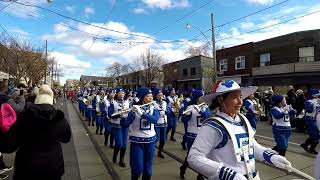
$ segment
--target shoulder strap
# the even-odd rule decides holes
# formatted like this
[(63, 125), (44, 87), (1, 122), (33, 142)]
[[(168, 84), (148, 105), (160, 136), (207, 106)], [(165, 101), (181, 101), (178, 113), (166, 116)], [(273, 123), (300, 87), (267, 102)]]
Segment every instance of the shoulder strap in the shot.
[(217, 145), (218, 146), (214, 148), (216, 149), (219, 149), (225, 146), (230, 138), (229, 132), (227, 130), (224, 126), (224, 125), (220, 123), (221, 122), (217, 120), (216, 117), (211, 117), (207, 119), (203, 122), (203, 125), (207, 125), (217, 130), (221, 133), (222, 137), (222, 138), (221, 142)]

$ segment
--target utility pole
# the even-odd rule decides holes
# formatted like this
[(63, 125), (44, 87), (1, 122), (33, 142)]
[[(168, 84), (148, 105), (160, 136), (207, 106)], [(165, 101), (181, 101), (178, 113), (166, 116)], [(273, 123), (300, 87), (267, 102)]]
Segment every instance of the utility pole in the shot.
[[(47, 55), (47, 40), (45, 40), (45, 56), (46, 64), (48, 62)], [(45, 69), (45, 85), (47, 82), (47, 68), (48, 64)]]
[(215, 83), (217, 79), (217, 73), (216, 60), (216, 56), (215, 41), (214, 25), (214, 20), (213, 13), (211, 13), (211, 24), (212, 40), (212, 49), (213, 65), (213, 73), (214, 71), (213, 79), (213, 83)]

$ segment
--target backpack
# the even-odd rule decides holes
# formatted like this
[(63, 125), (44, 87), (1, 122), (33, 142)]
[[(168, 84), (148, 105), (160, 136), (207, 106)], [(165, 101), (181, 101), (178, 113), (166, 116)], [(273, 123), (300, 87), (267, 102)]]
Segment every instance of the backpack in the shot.
[(8, 132), (11, 126), (15, 123), (17, 118), (14, 110), (8, 103), (4, 103), (1, 105), (0, 112), (0, 128), (3, 133), (4, 133)]

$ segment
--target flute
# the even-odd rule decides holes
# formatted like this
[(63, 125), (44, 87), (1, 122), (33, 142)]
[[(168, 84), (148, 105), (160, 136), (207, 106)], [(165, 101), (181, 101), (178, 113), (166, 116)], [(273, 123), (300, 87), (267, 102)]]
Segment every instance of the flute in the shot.
[[(123, 114), (127, 113), (131, 111), (132, 111), (133, 108), (128, 108), (130, 109), (125, 109), (114, 113), (110, 116), (112, 117)], [(152, 102), (141, 105), (138, 106), (141, 107), (142, 107), (150, 105), (155, 103), (157, 102), (153, 101)]]
[[(188, 108), (181, 114), (185, 115), (183, 114), (187, 114), (191, 112), (193, 108)], [(193, 105), (196, 106), (197, 109), (201, 109), (200, 108), (205, 105), (205, 103), (202, 103), (198, 105)]]

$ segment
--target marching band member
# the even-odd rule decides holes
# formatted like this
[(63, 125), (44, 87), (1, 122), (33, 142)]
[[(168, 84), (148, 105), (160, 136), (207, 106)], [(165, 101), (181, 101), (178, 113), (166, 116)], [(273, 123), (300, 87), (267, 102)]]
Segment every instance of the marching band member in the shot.
[(246, 116), (251, 125), (254, 129), (256, 129), (256, 125), (257, 117), (256, 118), (257, 111), (255, 110), (255, 106), (253, 100), (254, 102), (254, 94), (251, 94), (244, 102), (244, 107), (246, 111)]
[[(187, 126), (186, 134), (186, 138), (188, 153), (197, 135), (204, 120), (210, 117), (211, 117), (211, 113), (207, 105), (203, 104), (202, 106), (196, 106), (201, 103), (198, 99), (205, 94), (202, 90), (194, 90), (192, 93), (192, 97), (191, 101), (186, 109), (187, 110), (192, 110), (182, 115), (182, 120)], [(183, 164), (180, 168), (180, 176), (183, 180), (185, 177), (185, 172), (189, 165), (186, 157), (184, 162)], [(203, 179), (203, 177), (199, 174), (197, 179)]]
[(87, 112), (87, 116), (88, 126), (92, 125), (92, 126), (96, 125), (94, 123), (93, 115), (94, 117), (93, 113), (95, 110), (93, 108), (92, 104), (92, 100), (93, 100), (95, 96), (93, 90), (91, 90), (89, 95), (87, 99), (88, 99)]
[(241, 88), (234, 80), (226, 80), (224, 81), (217, 81), (212, 89), (212, 93), (203, 97), (203, 100), (210, 103), (218, 104), (219, 110), (215, 116), (206, 120), (203, 124), (191, 148), (187, 159), (190, 166), (198, 172), (207, 177), (211, 180), (215, 179), (226, 180), (237, 180), (260, 179), (255, 167), (255, 158), (261, 161), (264, 161), (270, 163), (279, 168), (291, 168), (291, 163), (271, 149), (266, 148), (257, 143), (254, 137), (255, 132), (244, 115), (240, 114), (240, 110), (243, 104), (242, 100), (257, 90), (257, 87), (253, 87)]
[(167, 114), (168, 121), (168, 125), (166, 133), (166, 135), (167, 137), (170, 131), (171, 131), (170, 141), (177, 141), (174, 139), (174, 135), (176, 130), (176, 114), (175, 114), (177, 110), (176, 104), (178, 99), (175, 93), (175, 89), (173, 88), (168, 90), (170, 95), (166, 97), (167, 105), (169, 108)]
[[(189, 89), (189, 96), (191, 97), (186, 97), (182, 102), (180, 107), (179, 116), (180, 117), (182, 117), (182, 113), (185, 111), (189, 104), (191, 100), (192, 94), (192, 93), (194, 89), (190, 88), (192, 89)], [(187, 132), (186, 134), (187, 130), (187, 123), (186, 123), (182, 121), (183, 122), (184, 130), (183, 141), (181, 142), (182, 148), (183, 150), (187, 150), (186, 144), (186, 140), (187, 136), (186, 137)]]
[(102, 135), (103, 133), (102, 134), (103, 128), (103, 120), (101, 111), (100, 106), (100, 105), (103, 101), (104, 99), (104, 95), (105, 93), (103, 89), (100, 89), (99, 94), (98, 92), (98, 96), (97, 94), (95, 98), (96, 99), (95, 101), (96, 103), (95, 108), (96, 106), (95, 110), (96, 116), (96, 134), (98, 134)]
[(313, 154), (317, 154), (317, 152), (315, 149), (317, 145), (319, 142), (319, 135), (316, 124), (316, 118), (315, 120), (316, 114), (320, 108), (319, 99), (320, 91), (316, 89), (312, 89), (309, 91), (309, 95), (313, 98), (305, 102), (305, 110), (306, 114), (305, 115), (305, 119), (307, 130), (309, 136), (306, 141), (302, 144), (300, 146), (306, 151)]
[(124, 101), (125, 92), (123, 88), (117, 88), (116, 91), (116, 96), (115, 100), (111, 103), (109, 109), (108, 108), (109, 117), (111, 117), (111, 124), (112, 128), (111, 129), (112, 133), (115, 138), (115, 143), (113, 157), (113, 163), (117, 163), (117, 157), (120, 150), (120, 158), (119, 165), (122, 167), (126, 167), (126, 165), (124, 161), (125, 152), (126, 152), (128, 133), (128, 127), (123, 126), (121, 125), (121, 121), (123, 121), (127, 118), (128, 114), (129, 113), (124, 113), (114, 116), (112, 116), (112, 114), (123, 110), (129, 109), (129, 102), (125, 100)]
[[(320, 178), (320, 153), (319, 153), (316, 158), (315, 162), (315, 166), (314, 170), (315, 170), (316, 179), (319, 180)], [(316, 122), (318, 129), (318, 136), (319, 134), (318, 138), (320, 138), (319, 135), (320, 137), (319, 133), (320, 135), (320, 111), (319, 109), (316, 115)]]
[[(104, 145), (107, 146), (108, 139), (111, 131), (111, 127), (110, 120), (108, 113), (108, 108), (110, 105), (110, 103), (108, 99), (107, 95), (109, 95), (109, 92), (107, 91), (106, 95), (101, 102), (99, 107), (101, 112), (102, 123), (104, 127), (104, 139), (105, 137)], [(110, 138), (110, 147), (111, 145), (111, 136)]]
[(167, 104), (163, 99), (163, 94), (160, 89), (156, 88), (154, 91), (154, 95), (156, 99), (156, 103), (155, 108), (159, 111), (160, 115), (158, 122), (155, 125), (154, 124), (156, 133), (157, 141), (159, 141), (159, 146), (158, 157), (163, 158), (164, 158), (164, 154), (163, 156), (162, 151), (164, 147), (166, 139), (167, 118), (167, 114), (166, 116), (167, 110)]
[[(142, 106), (134, 105), (132, 110), (129, 114), (125, 122), (125, 125), (130, 125), (130, 133), (129, 138), (130, 142), (130, 156), (131, 178), (133, 180), (138, 180), (142, 173), (142, 180), (150, 180), (152, 173), (152, 163), (154, 155), (155, 145), (156, 139), (156, 133), (154, 129), (154, 124), (156, 124), (159, 118), (159, 111), (151, 104), (151, 105), (140, 107)], [(153, 99), (152, 92), (147, 88), (141, 88), (138, 93), (140, 98), (140, 105), (151, 103)]]
[(272, 126), (273, 135), (276, 142), (276, 146), (272, 149), (278, 152), (281, 156), (285, 156), (286, 151), (288, 147), (289, 138), (291, 135), (291, 131), (290, 116), (295, 114), (296, 112), (292, 107), (286, 104), (286, 100), (283, 96), (279, 95), (275, 95), (271, 98), (274, 105), (274, 106), (271, 110), (271, 116), (273, 121)]

